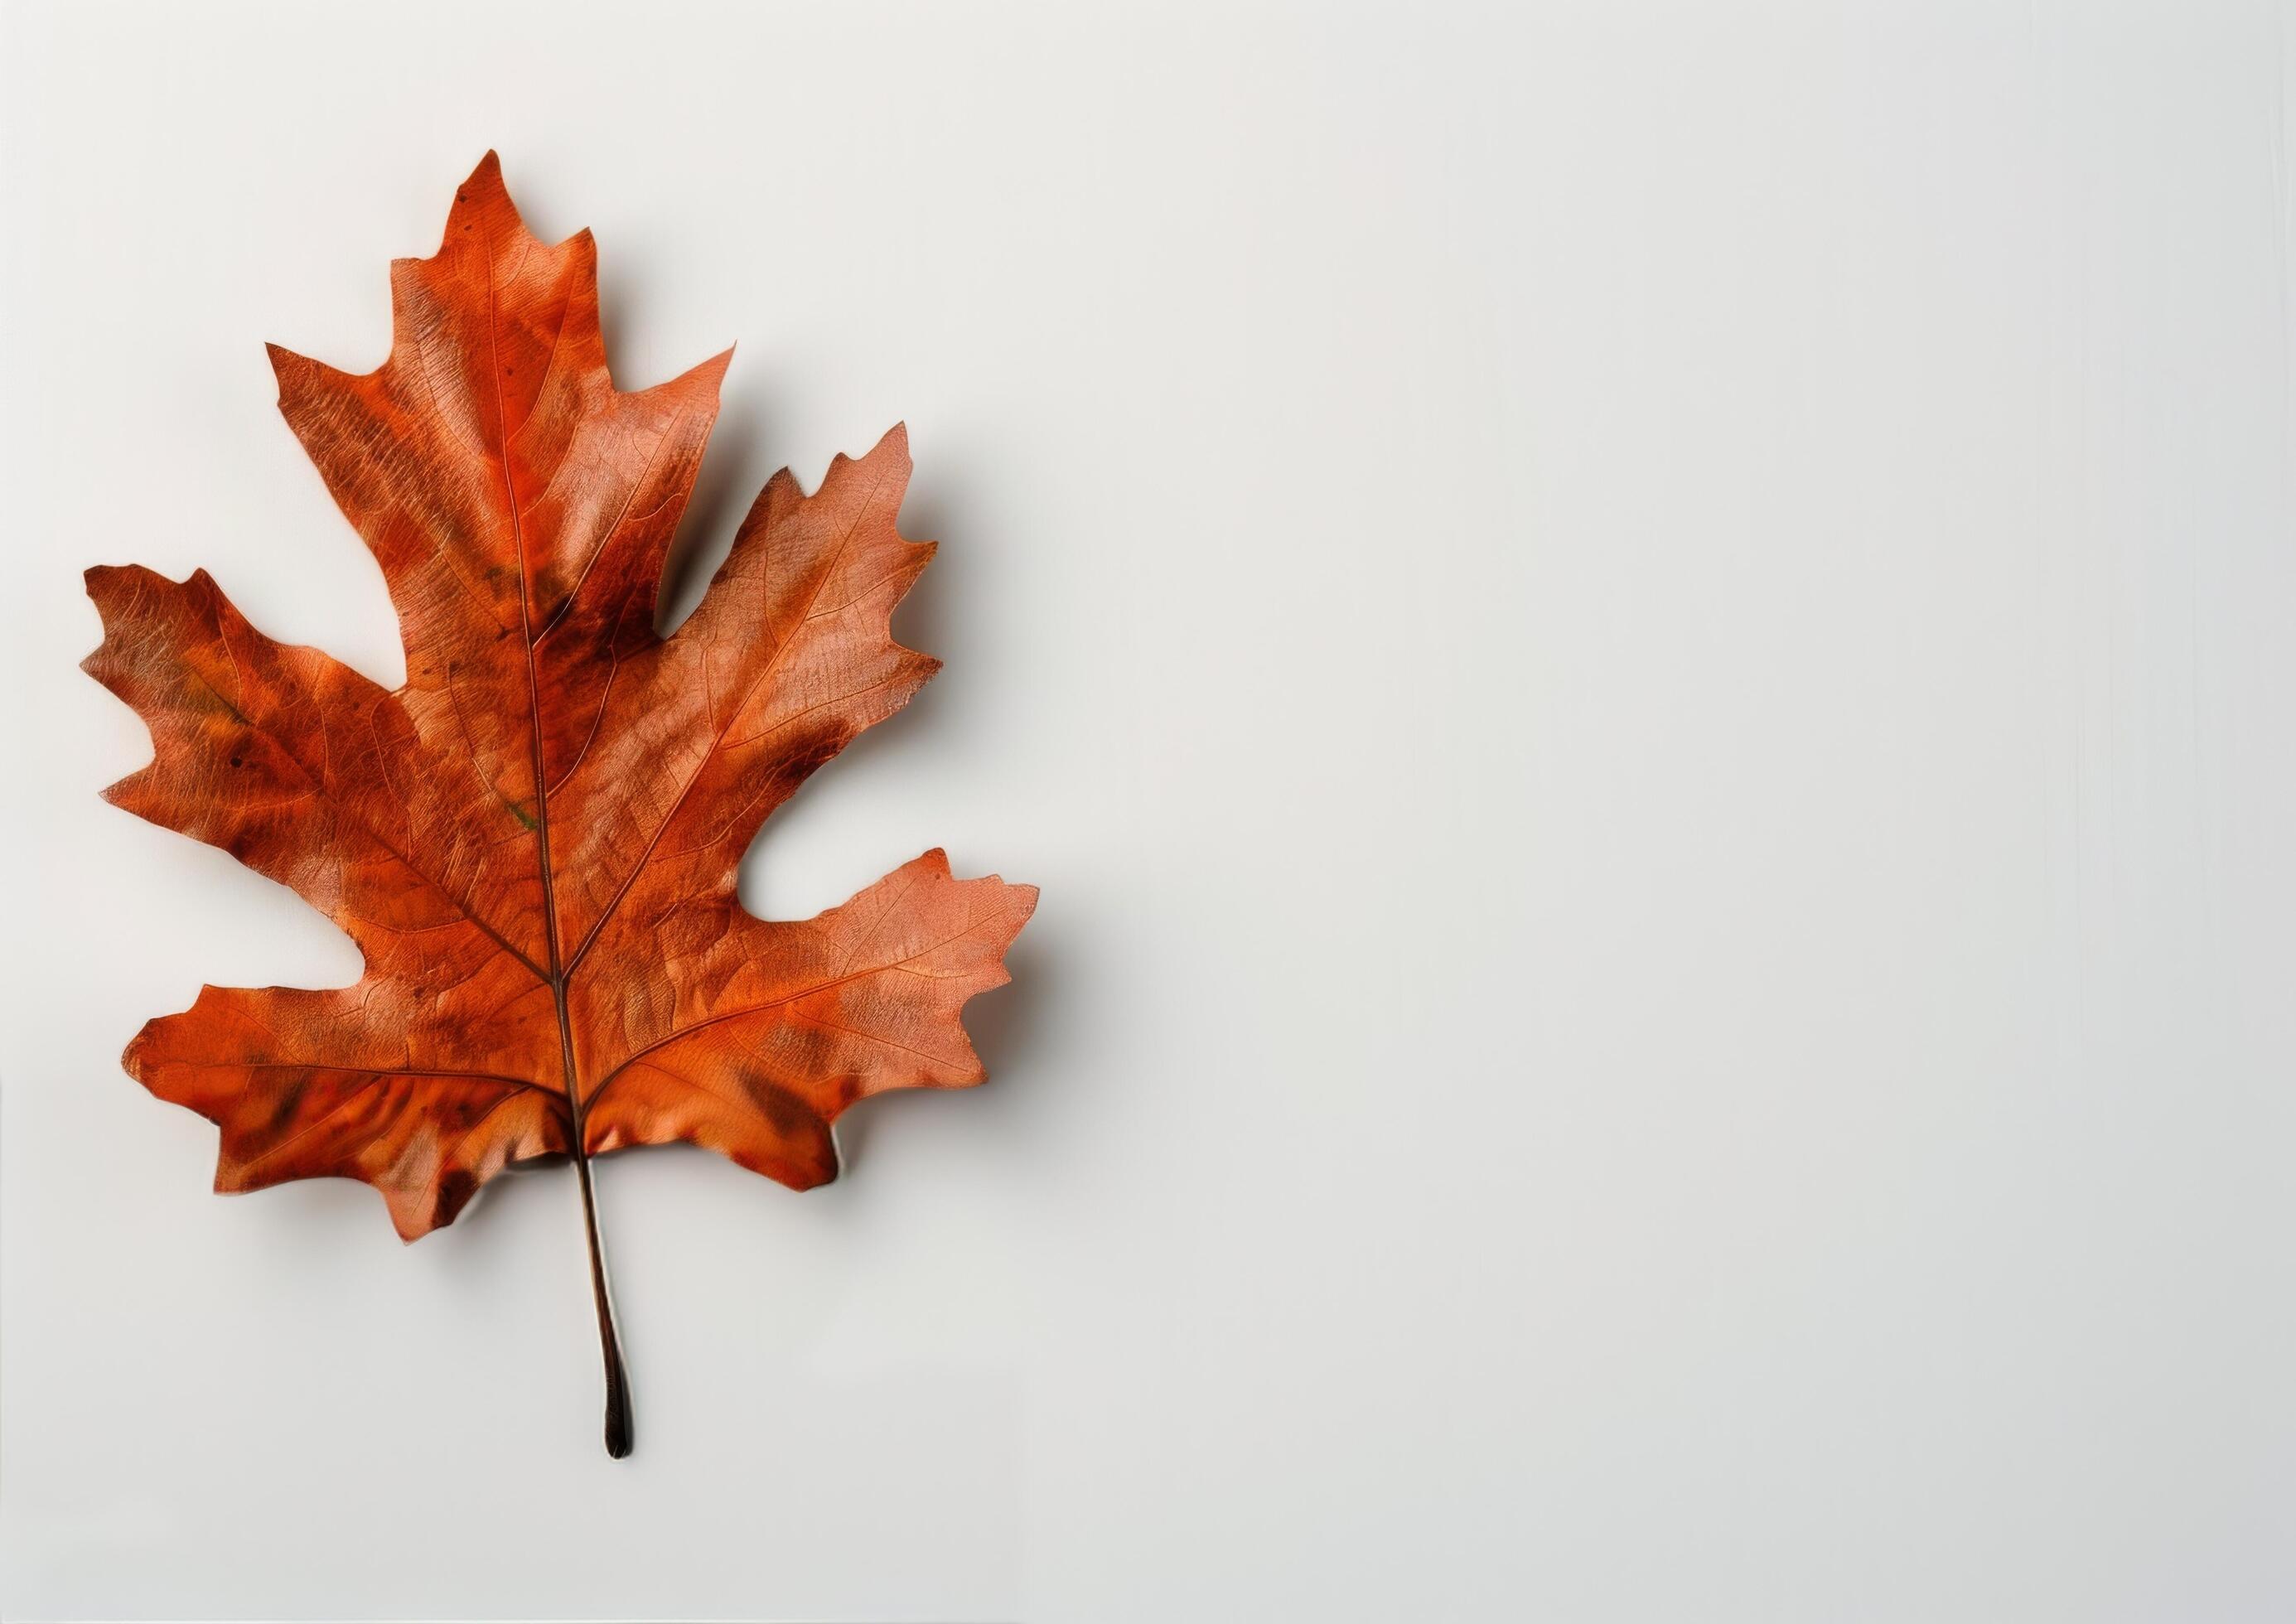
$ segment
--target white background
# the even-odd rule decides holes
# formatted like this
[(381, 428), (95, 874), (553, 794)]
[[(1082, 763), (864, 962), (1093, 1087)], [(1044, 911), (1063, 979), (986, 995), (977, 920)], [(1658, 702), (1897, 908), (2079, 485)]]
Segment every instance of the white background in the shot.
[[(2290, 100), (2296, 14), (2267, 4), (1550, 5), (1496, 12), (421, 4), (16, 4), (5, 16), (4, 1239), (2, 1609), (11, 1617), (2250, 1621), (2296, 1613), (2296, 563)], [(537, 232), (596, 228), (617, 375), (636, 386), (740, 341), (687, 543), (707, 566), (758, 484), (909, 422), (919, 464), (904, 529), (944, 543), (900, 627), (948, 666), (921, 701), (820, 775), (752, 854), (752, 906), (806, 915), (927, 848), (1045, 888), (1007, 988), (972, 1006), (988, 1089), (876, 1103), (847, 1120), (848, 1178), (802, 1198), (698, 1152), (616, 1158), (601, 1191), (638, 1398), (638, 1454), (608, 1462), (571, 1176), (524, 1175), (411, 1250), (356, 1184), (209, 1195), (213, 1130), (119, 1073), (124, 1040), (201, 984), (344, 983), (356, 953), (290, 893), (94, 799), (147, 753), (141, 724), (74, 668), (98, 636), (83, 565), (207, 566), (259, 626), (397, 681), (400, 657), (381, 578), (275, 414), (264, 339), (361, 370), (387, 348), (386, 260), (434, 249), (453, 188), (490, 144)]]

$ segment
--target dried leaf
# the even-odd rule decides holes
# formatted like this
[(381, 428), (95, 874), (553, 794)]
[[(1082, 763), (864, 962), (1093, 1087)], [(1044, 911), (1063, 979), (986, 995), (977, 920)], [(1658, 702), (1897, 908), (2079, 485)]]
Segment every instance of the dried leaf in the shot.
[(627, 1400), (600, 1263), (590, 1158), (623, 1147), (688, 1140), (800, 1190), (836, 1176), (831, 1122), (855, 1101), (891, 1088), (967, 1087), (984, 1079), (958, 1015), (972, 995), (1006, 981), (1002, 955), (1034, 907), (1033, 888), (955, 878), (935, 849), (809, 922), (760, 921), (736, 900), (736, 867), (761, 821), (858, 733), (903, 707), (939, 663), (892, 641), (889, 616), (934, 553), (895, 530), (911, 461), (900, 427), (857, 461), (840, 456), (810, 496), (783, 470), (758, 496), (699, 609), (667, 639), (653, 630), (660, 571), (714, 421), (729, 351), (655, 389), (622, 393), (607, 375), (589, 233), (545, 247), (524, 228), (490, 152), (458, 193), (437, 256), (393, 263), (394, 346), (381, 368), (356, 376), (273, 347), (283, 412), (385, 575), (402, 624), (407, 681), (389, 692), (315, 649), (278, 644), (251, 627), (202, 571), (178, 584), (135, 565), (87, 572), (107, 635), (85, 668), (147, 720), (155, 759), (106, 791), (114, 805), (212, 844), (298, 892), (349, 934), (365, 957), (363, 979), (344, 989), (205, 988), (189, 1012), (152, 1021), (127, 1047), (126, 1067), (152, 1092), (219, 1125), (219, 1191), (337, 1175), (373, 1184), (408, 1240), (451, 1221), (485, 1182), (513, 1162), (561, 1152), (571, 1159), (582, 1194), (609, 1378), (608, 1448), (628, 1450)]

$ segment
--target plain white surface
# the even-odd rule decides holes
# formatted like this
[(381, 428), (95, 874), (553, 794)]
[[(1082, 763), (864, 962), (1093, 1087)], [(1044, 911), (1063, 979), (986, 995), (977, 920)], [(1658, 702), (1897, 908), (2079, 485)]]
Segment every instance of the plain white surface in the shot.
[[(620, 6), (17, 4), (6, 12), (4, 1233), (4, 1608), (9, 1617), (2268, 1620), (2296, 1607), (2296, 635), (2289, 12), (2264, 4), (1563, 5), (1489, 12)], [(918, 703), (818, 776), (752, 854), (753, 906), (808, 915), (929, 846), (1045, 888), (1008, 988), (972, 1005), (987, 1090), (880, 1102), (848, 1120), (849, 1177), (802, 1198), (697, 1152), (617, 1158), (600, 1184), (638, 1398), (638, 1455), (607, 1462), (571, 1176), (526, 1175), (412, 1250), (355, 1184), (209, 1195), (213, 1131), (119, 1072), (123, 1041), (201, 983), (341, 983), (356, 956), (291, 895), (94, 798), (146, 756), (141, 725), (74, 668), (98, 635), (78, 577), (94, 561), (209, 569), (260, 627), (396, 681), (400, 656), (381, 579), (275, 414), (263, 340), (362, 369), (386, 349), (386, 260), (435, 247), (453, 186), (489, 144), (542, 234), (597, 229), (612, 359), (632, 386), (740, 341), (688, 540), (708, 563), (760, 481), (910, 423), (919, 467), (904, 528), (944, 544), (901, 627), (948, 668)]]

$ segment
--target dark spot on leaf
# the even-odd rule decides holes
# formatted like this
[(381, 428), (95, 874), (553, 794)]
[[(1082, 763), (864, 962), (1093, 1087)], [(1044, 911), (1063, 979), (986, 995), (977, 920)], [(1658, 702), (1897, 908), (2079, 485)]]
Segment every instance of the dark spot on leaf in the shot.
[(283, 1132), (296, 1115), (309, 1081), (308, 1073), (295, 1073), (281, 1085), (273, 1102), (266, 1126), (267, 1131), (274, 1135)]
[(447, 1170), (439, 1180), (439, 1212), (441, 1219), (451, 1219), (469, 1201), (478, 1187), (478, 1180), (469, 1169), (458, 1168)]
[(808, 1114), (802, 1103), (786, 1090), (772, 1085), (761, 1085), (751, 1090), (762, 1111), (776, 1132), (787, 1136), (794, 1133)]

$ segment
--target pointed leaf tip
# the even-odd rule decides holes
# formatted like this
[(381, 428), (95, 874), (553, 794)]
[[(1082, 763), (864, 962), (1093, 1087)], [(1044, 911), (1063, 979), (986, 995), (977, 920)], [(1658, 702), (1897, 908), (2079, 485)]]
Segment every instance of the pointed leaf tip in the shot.
[(456, 191), (440, 247), (442, 252), (451, 248), (456, 237), (477, 230), (479, 220), (498, 212), (508, 217), (506, 224), (516, 232), (525, 230), (522, 219), (508, 193), (497, 155), (490, 149)]
[(275, 342), (266, 341), (265, 349), (279, 393), (278, 404), (283, 412), (287, 409), (287, 397), (291, 381), (297, 379), (308, 381), (319, 365), (309, 358)]

